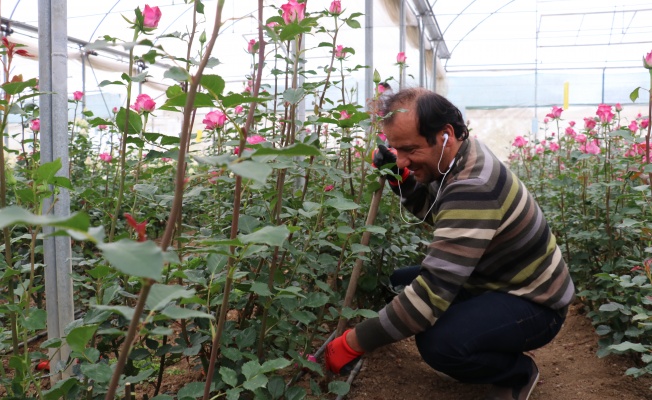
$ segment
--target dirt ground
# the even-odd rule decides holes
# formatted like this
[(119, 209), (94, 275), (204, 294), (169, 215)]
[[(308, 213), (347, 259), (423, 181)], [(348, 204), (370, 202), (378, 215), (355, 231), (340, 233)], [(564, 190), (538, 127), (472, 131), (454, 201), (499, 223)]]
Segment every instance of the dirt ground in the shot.
[[(560, 332), (553, 342), (542, 348), (531, 352), (539, 367), (541, 375), (540, 380), (530, 399), (535, 400), (652, 400), (652, 376), (635, 379), (623, 374), (631, 365), (631, 360), (617, 356), (598, 358), (596, 354), (598, 338), (589, 320), (581, 314), (578, 306), (574, 305), (570, 310), (566, 321)], [(481, 400), (489, 386), (483, 385), (466, 385), (445, 380), (437, 376), (430, 367), (421, 360), (413, 340), (406, 340), (380, 349), (368, 355), (361, 370), (352, 383), (351, 392), (346, 396), (346, 400), (432, 399), (441, 400)]]

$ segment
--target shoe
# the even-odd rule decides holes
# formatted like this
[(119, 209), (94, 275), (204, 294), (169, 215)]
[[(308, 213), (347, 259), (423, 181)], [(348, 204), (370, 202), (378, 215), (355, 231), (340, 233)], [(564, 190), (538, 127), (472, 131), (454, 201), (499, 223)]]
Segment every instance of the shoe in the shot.
[(539, 379), (540, 374), (537, 366), (533, 359), (528, 356), (532, 366), (530, 378), (526, 385), (518, 387), (504, 387), (493, 385), (484, 400), (528, 400), (534, 389)]

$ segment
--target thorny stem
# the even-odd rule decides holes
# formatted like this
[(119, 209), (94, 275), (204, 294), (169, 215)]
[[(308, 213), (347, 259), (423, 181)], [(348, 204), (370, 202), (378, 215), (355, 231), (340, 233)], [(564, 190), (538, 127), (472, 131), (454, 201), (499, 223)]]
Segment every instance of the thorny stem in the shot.
[[(204, 389), (203, 400), (208, 400), (210, 396), (210, 389), (215, 369), (216, 361), (222, 334), (224, 329), (233, 274), (235, 272), (234, 257), (229, 257), (227, 266), (228, 273), (224, 289), (223, 300), (218, 318), (216, 331), (213, 340), (207, 375), (206, 383)], [(253, 97), (257, 97), (260, 86), (264, 61), (264, 47), (263, 32), (260, 26), (263, 24), (263, 0), (258, 0), (259, 46), (259, 53), (258, 72), (252, 92)], [(233, 240), (237, 235), (240, 210), (240, 202), (242, 194), (242, 176), (236, 175), (235, 183), (234, 202), (234, 206), (230, 236)], [(244, 128), (240, 137), (239, 150), (238, 154), (242, 154), (245, 148), (247, 135), (250, 128), (253, 124), (256, 105), (255, 101), (250, 106)], [(224, 4), (224, 0), (220, 0), (218, 4), (218, 15), (216, 19), (216, 26), (213, 32), (213, 36), (207, 48), (207, 55), (209, 55), (219, 30), (219, 23), (221, 15), (221, 10)], [(230, 250), (231, 254), (235, 254), (235, 247), (231, 246)], [(208, 60), (205, 56), (201, 63), (205, 65)]]
[[(115, 230), (122, 205), (126, 175), (126, 162), (127, 140), (129, 125), (129, 119), (131, 98), (132, 80), (129, 79), (127, 86), (127, 95), (125, 111), (125, 124), (121, 142), (119, 173), (119, 186), (117, 200), (112, 219), (108, 241), (112, 242), (115, 234)], [(133, 73), (134, 55), (133, 57), (134, 47), (132, 46), (129, 52), (129, 67), (128, 72), (130, 77), (131, 77)], [(135, 28), (133, 41), (136, 42), (140, 30), (136, 29)]]

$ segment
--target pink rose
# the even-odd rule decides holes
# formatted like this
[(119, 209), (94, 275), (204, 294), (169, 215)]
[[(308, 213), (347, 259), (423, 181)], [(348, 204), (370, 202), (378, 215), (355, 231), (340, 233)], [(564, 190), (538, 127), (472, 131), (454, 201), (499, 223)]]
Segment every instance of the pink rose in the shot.
[(144, 112), (148, 112), (150, 113), (154, 111), (156, 104), (150, 96), (146, 94), (140, 94), (137, 98), (135, 103), (130, 107), (139, 113)]
[(569, 123), (570, 127), (574, 127), (576, 123), (575, 121), (570, 121)]
[(147, 28), (152, 28), (152, 29), (157, 27), (161, 17), (162, 13), (159, 8), (160, 7), (154, 6), (156, 7), (150, 7), (149, 5), (145, 5), (143, 12), (144, 22), (144, 27)]
[(112, 110), (114, 114), (118, 113), (119, 110), (118, 107), (114, 107)]
[(575, 140), (580, 143), (585, 143), (587, 140), (587, 136), (584, 134), (578, 134), (575, 136)]
[(282, 17), (286, 24), (289, 24), (293, 22), (299, 22), (305, 18), (305, 11), (306, 3), (298, 3), (297, 0), (289, 0), (288, 3), (281, 6), (282, 12)]
[(79, 91), (75, 91), (73, 94), (73, 97), (75, 101), (80, 101), (83, 97), (84, 96), (83, 92)]
[(337, 15), (341, 14), (342, 10), (341, 9), (341, 2), (338, 0), (333, 0), (329, 8), (329, 12), (332, 14)]
[(520, 148), (524, 147), (527, 143), (527, 141), (524, 137), (520, 136), (517, 136), (514, 141), (512, 145), (515, 147)]
[(628, 128), (631, 130), (629, 131), (636, 132), (638, 129), (638, 125), (636, 121), (632, 121), (629, 125)]
[(30, 129), (34, 132), (39, 132), (40, 130), (40, 119), (35, 119), (30, 122)]
[(560, 147), (558, 143), (554, 142), (550, 142), (549, 145), (549, 149), (553, 152), (554, 152), (558, 151)]
[(335, 54), (335, 58), (342, 60), (346, 57), (346, 53), (347, 52), (343, 51), (343, 46), (341, 45), (337, 45), (336, 48)]
[(601, 122), (604, 123), (610, 123), (615, 115), (612, 111), (612, 106), (606, 104), (602, 104), (598, 106), (598, 110), (596, 111), (596, 115), (599, 117)]
[(565, 133), (567, 136), (574, 137), (576, 136), (576, 132), (572, 127), (568, 127), (565, 129)]
[(112, 161), (112, 156), (108, 153), (100, 153), (99, 156), (100, 160), (104, 162), (109, 163)]
[(545, 116), (555, 120), (561, 119), (560, 118), (563, 111), (563, 108), (555, 106), (553, 106), (552, 109), (552, 111), (548, 114)]
[(584, 118), (585, 125), (585, 129), (590, 131), (591, 130), (596, 127), (596, 122), (594, 118)]
[(651, 50), (643, 59), (644, 67), (647, 69), (652, 69), (652, 52)]
[(99, 125), (98, 128), (100, 130), (105, 130), (109, 127), (106, 125)]
[(387, 139), (386, 135), (382, 132), (378, 134), (378, 138), (384, 142), (388, 141), (387, 140)]
[(259, 135), (252, 135), (254, 136), (247, 137), (246, 142), (253, 145), (258, 144), (262, 142), (265, 142), (266, 140), (265, 138)]
[(267, 24), (266, 25), (266, 26), (272, 29), (273, 29), (279, 25), (277, 22), (271, 22)]
[(255, 39), (251, 39), (248, 43), (248, 45), (247, 52), (251, 54), (255, 54), (255, 47), (256, 43), (257, 43)]
[(343, 110), (342, 112), (341, 110), (340, 120), (349, 119), (351, 117), (348, 113), (347, 111)]
[(323, 192), (328, 192), (334, 190), (334, 185), (330, 184), (332, 185), (325, 185), (323, 190), (325, 191)]
[(398, 64), (405, 64), (406, 60), (406, 56), (404, 52), (399, 52), (397, 55), (396, 59)]
[(647, 129), (649, 124), (649, 118), (648, 120), (647, 118), (640, 121), (640, 125), (641, 129)]
[(595, 140), (588, 142), (584, 145), (580, 147), (580, 151), (581, 151), (587, 154), (591, 154), (595, 155), (600, 154), (601, 151), (599, 146), (598, 143), (597, 139), (593, 139)]
[(616, 112), (619, 112), (623, 110), (621, 109), (623, 109), (621, 104), (620, 103), (616, 103), (615, 108)]
[(241, 114), (243, 111), (243, 107), (241, 105), (237, 105), (234, 109), (234, 113), (237, 115)]
[(379, 85), (378, 83), (377, 89), (379, 94), (381, 94), (385, 92), (386, 91), (386, 87), (381, 82)]
[(205, 129), (210, 130), (223, 127), (227, 119), (226, 115), (222, 111), (216, 110), (218, 111), (212, 111), (206, 114), (206, 115), (202, 123), (206, 124)]
[(543, 123), (547, 125), (550, 121), (549, 118), (545, 117), (547, 118), (544, 118)]

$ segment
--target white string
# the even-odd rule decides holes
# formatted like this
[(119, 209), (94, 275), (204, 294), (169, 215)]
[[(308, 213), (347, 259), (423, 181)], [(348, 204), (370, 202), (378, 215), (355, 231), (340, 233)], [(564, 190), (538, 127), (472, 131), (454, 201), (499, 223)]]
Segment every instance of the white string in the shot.
[[(415, 225), (423, 223), (430, 213), (434, 207), (438, 199), (440, 193), (445, 181), (446, 176), (451, 170), (456, 159), (453, 159), (450, 164), (448, 170), (444, 174), (442, 178), (434, 200), (432, 204), (426, 213), (423, 219), (417, 222), (411, 222), (407, 221), (402, 212), (403, 206), (399, 206), (399, 214), (404, 223), (408, 225)], [(401, 201), (403, 199), (400, 182), (398, 186)]]

